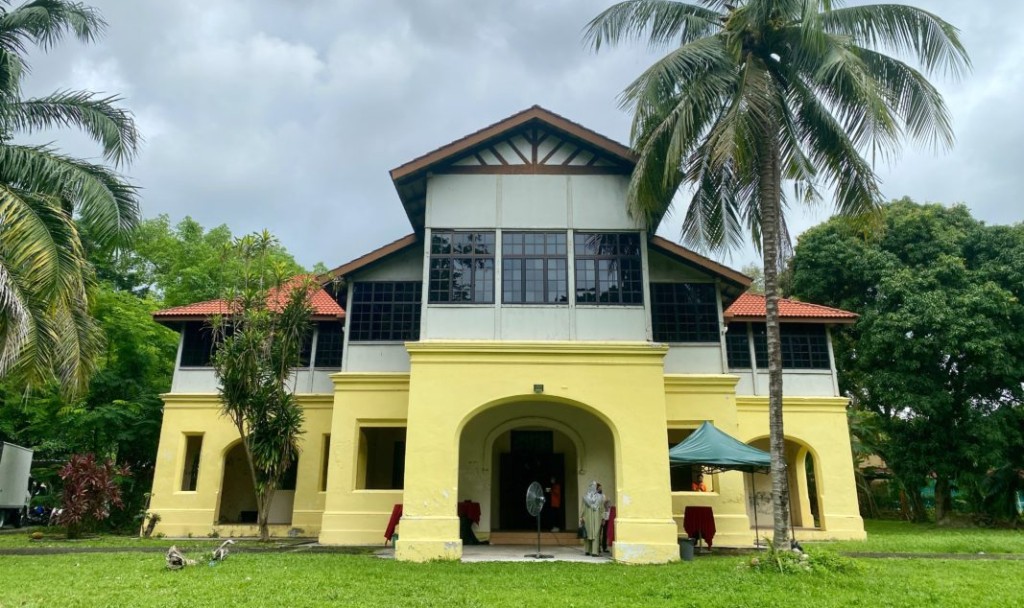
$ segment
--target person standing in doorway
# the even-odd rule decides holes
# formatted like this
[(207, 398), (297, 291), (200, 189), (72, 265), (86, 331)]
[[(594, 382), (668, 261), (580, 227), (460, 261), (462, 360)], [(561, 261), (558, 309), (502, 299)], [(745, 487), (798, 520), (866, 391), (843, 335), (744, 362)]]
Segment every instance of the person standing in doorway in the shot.
[(704, 482), (704, 478), (703, 474), (698, 474), (697, 480), (692, 483), (692, 491), (697, 492), (708, 492), (707, 487)]
[(581, 510), (582, 514), (580, 524), (586, 529), (583, 536), (585, 555), (599, 555), (600, 530), (604, 521), (605, 496), (598, 490), (599, 484), (593, 480), (584, 496)]
[(548, 489), (548, 505), (550, 508), (550, 520), (552, 524), (551, 532), (558, 532), (562, 523), (561, 511), (562, 505), (562, 486), (553, 475), (550, 479), (550, 485)]

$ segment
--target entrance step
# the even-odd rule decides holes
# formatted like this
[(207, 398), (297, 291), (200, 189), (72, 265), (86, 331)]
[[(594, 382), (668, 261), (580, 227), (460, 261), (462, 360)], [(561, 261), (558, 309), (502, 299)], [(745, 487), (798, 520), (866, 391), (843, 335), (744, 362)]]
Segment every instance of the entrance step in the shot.
[[(490, 545), (536, 545), (537, 539), (536, 531), (531, 532), (523, 531), (492, 531), (489, 539)], [(548, 531), (542, 531), (540, 536), (541, 546), (576, 546), (580, 544), (575, 531), (552, 532)]]

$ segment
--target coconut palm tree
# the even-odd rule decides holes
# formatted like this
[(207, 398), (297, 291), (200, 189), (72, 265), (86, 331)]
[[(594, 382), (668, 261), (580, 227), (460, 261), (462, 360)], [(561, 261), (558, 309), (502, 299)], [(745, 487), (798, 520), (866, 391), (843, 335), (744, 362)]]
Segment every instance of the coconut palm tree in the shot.
[[(629, 210), (641, 224), (654, 228), (672, 206), (674, 198), (685, 184), (693, 193), (684, 217), (682, 239), (687, 245), (717, 252), (740, 245), (748, 233), (763, 255), (770, 385), (769, 410), (775, 545), (790, 546), (789, 512), (782, 417), (782, 376), (778, 318), (778, 272), (791, 249), (783, 211), (787, 202), (809, 203), (820, 200), (823, 190), (832, 192), (837, 214), (859, 214), (875, 210), (881, 198), (873, 165), (876, 160), (892, 160), (904, 138), (939, 148), (953, 145), (950, 117), (942, 98), (926, 77), (940, 71), (956, 78), (971, 67), (957, 29), (929, 12), (905, 5), (841, 6), (840, 0), (632, 0), (616, 4), (593, 19), (585, 29), (585, 41), (595, 49), (638, 39), (669, 51), (628, 86), (621, 97), (623, 106), (634, 113), (631, 141), (639, 157), (628, 191)], [(784, 195), (784, 183), (793, 185), (790, 196)]]
[(59, 91), (41, 98), (23, 99), (20, 86), (29, 69), (25, 57), (30, 44), (46, 50), (70, 34), (83, 42), (92, 42), (106, 26), (100, 15), (91, 7), (65, 0), (32, 0), (14, 8), (5, 0), (0, 0), (0, 377), (16, 376), (25, 380), (41, 380), (56, 377), (66, 389), (80, 388), (88, 377), (98, 345), (98, 335), (89, 313), (89, 292), (92, 274), (84, 252), (82, 230), (101, 246), (123, 245), (140, 219), (136, 190), (111, 168), (61, 154), (53, 146), (16, 144), (15, 135), (65, 127), (78, 127), (101, 146), (104, 158), (116, 168), (130, 161), (138, 151), (140, 137), (130, 113), (118, 107), (119, 98), (74, 91)]

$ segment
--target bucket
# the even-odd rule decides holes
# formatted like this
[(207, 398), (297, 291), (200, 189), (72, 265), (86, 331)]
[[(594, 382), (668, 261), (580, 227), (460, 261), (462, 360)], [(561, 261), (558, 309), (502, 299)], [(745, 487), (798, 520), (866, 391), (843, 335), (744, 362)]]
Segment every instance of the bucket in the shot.
[(680, 538), (679, 540), (680, 558), (684, 561), (693, 561), (694, 557), (694, 546), (693, 539), (687, 538)]

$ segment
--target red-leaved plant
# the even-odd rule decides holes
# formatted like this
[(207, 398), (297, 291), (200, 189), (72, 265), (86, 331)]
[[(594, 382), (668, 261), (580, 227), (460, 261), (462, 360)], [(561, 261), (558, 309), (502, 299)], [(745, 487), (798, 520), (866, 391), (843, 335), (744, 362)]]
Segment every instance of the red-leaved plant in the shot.
[(130, 475), (128, 467), (115, 465), (110, 459), (100, 462), (93, 453), (72, 455), (68, 462), (63, 465), (58, 474), (63, 481), (63, 490), (61, 500), (61, 511), (57, 519), (58, 524), (66, 527), (68, 538), (77, 538), (86, 524), (103, 521), (108, 518), (112, 507), (123, 508), (123, 503), (118, 478)]

